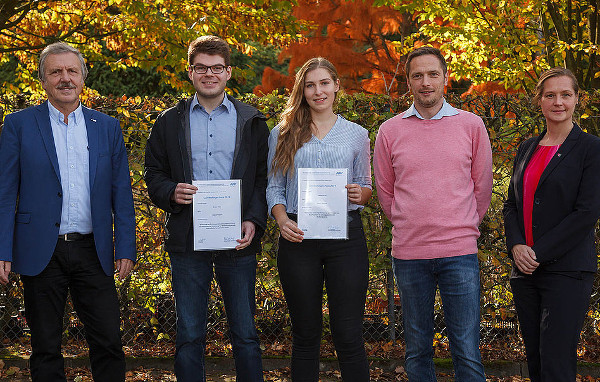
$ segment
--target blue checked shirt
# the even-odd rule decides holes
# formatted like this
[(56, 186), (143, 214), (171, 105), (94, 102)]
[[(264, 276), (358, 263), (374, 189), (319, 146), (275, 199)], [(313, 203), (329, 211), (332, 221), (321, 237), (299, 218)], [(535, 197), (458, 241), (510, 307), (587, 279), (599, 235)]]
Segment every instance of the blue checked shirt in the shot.
[[(371, 188), (370, 143), (368, 131), (359, 125), (338, 116), (334, 125), (325, 137), (321, 140), (314, 136), (297, 151), (294, 158), (294, 171), (292, 175), (288, 172), (284, 176), (280, 171), (274, 175), (271, 170), (279, 133), (279, 126), (274, 127), (270, 134), (269, 141), (268, 166), (269, 170), (267, 192), (268, 210), (270, 214), (274, 205), (283, 204), (287, 212), (297, 214), (298, 208), (298, 185), (297, 178), (298, 168), (348, 168), (348, 184), (355, 183), (363, 187)], [(349, 202), (348, 211), (355, 210), (363, 207)]]
[(223, 102), (208, 115), (203, 106), (199, 104), (195, 95), (190, 106), (190, 132), (193, 176), (193, 180), (219, 180), (230, 179), (232, 168), (236, 140), (237, 112), (232, 102), (225, 96)]

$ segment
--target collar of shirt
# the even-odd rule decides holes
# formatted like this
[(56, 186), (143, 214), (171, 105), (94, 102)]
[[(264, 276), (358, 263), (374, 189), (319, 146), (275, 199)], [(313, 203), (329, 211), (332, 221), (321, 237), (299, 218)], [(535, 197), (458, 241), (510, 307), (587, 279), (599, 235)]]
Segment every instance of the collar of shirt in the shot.
[[(226, 94), (225, 94), (224, 98), (222, 102), (218, 107), (213, 110), (213, 112), (224, 106), (229, 114), (230, 113), (231, 113), (234, 107), (233, 103), (230, 101)], [(205, 108), (199, 103), (197, 98), (197, 94), (194, 94), (194, 96), (190, 105), (190, 113), (192, 113), (195, 109), (196, 105), (198, 105), (199, 106), (201, 110), (205, 111)]]
[[(60, 122), (63, 125), (65, 125), (64, 120), (64, 115), (57, 109), (53, 106), (51, 102), (48, 101), (49, 113), (50, 119)], [(78, 106), (68, 117), (73, 118), (73, 122), (77, 124), (84, 121), (84, 117), (81, 102)]]
[[(431, 120), (438, 120), (444, 117), (457, 115), (459, 113), (458, 110), (453, 107), (444, 99), (443, 105), (436, 115), (431, 118)], [(416, 116), (420, 119), (424, 119), (419, 113), (415, 107), (414, 102), (410, 107), (404, 114), (401, 118), (407, 118), (412, 116)]]

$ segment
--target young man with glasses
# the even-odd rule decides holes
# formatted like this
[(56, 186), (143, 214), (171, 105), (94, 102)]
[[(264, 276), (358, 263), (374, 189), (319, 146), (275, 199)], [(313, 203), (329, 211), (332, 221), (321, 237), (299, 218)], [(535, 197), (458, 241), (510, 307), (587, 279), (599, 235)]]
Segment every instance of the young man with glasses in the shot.
[[(192, 98), (180, 101), (176, 106), (163, 112), (157, 119), (147, 142), (145, 164), (145, 178), (152, 201), (167, 213), (167, 233), (164, 246), (170, 257), (172, 272), (172, 286), (176, 301), (177, 329), (175, 371), (178, 382), (204, 381), (204, 356), (210, 287), (214, 272), (222, 294), (231, 335), (238, 382), (263, 380), (261, 352), (254, 322), (255, 298), (256, 254), (260, 253), (260, 240), (266, 226), (267, 214), (266, 198), (268, 138), (269, 132), (264, 116), (254, 108), (239, 101), (224, 92), (232, 71), (229, 46), (224, 40), (214, 36), (203, 36), (193, 41), (188, 48), (188, 74), (197, 92)], [(220, 180), (241, 178), (242, 212), (242, 236), (234, 250), (194, 251), (192, 221), (192, 198), (197, 189), (191, 180)]]

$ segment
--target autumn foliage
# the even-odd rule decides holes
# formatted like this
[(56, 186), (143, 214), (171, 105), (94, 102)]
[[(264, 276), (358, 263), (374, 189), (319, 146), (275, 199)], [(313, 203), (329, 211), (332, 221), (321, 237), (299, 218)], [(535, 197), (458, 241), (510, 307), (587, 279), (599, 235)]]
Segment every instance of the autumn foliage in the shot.
[(342, 87), (349, 92), (361, 91), (368, 93), (391, 94), (406, 92), (405, 84), (398, 82), (397, 76), (404, 72), (401, 63), (401, 52), (394, 43), (412, 31), (411, 17), (387, 6), (374, 6), (374, 0), (357, 1), (339, 0), (324, 1), (316, 0), (299, 0), (293, 11), (293, 15), (298, 19), (308, 21), (311, 28), (304, 33), (301, 41), (295, 42), (284, 48), (279, 56), (280, 61), (289, 60), (289, 73), (280, 73), (269, 68), (264, 71), (262, 84), (254, 89), (255, 94), (266, 94), (276, 89), (291, 88), (294, 81), (295, 70), (311, 57), (322, 56), (334, 63), (342, 79)]
[(403, 94), (406, 90), (402, 67), (404, 55), (414, 47), (424, 44), (439, 46), (450, 64), (451, 79), (474, 83), (473, 93), (483, 90), (494, 93), (512, 93), (516, 91), (530, 94), (541, 72), (555, 66), (567, 67), (573, 72), (584, 90), (600, 88), (600, 4), (595, 0), (572, 1), (568, 0), (523, 0), (507, 1), (473, 0), (469, 1), (457, 0), (444, 1), (432, 0), (401, 1), (393, 0), (329, 0), (299, 0), (292, 13), (299, 19), (310, 22), (311, 28), (303, 33), (303, 39), (288, 46), (279, 57), (280, 61), (289, 60), (289, 73), (280, 73), (270, 70), (264, 72), (262, 84), (254, 89), (255, 94), (265, 94), (275, 89), (290, 88), (295, 70), (309, 58), (319, 55), (327, 57), (338, 67), (344, 87), (350, 92), (359, 91), (370, 93)]
[(41, 89), (37, 80), (37, 56), (43, 47), (60, 39), (75, 46), (83, 53), (90, 67), (100, 62), (106, 63), (113, 69), (139, 68), (150, 69), (159, 73), (162, 81), (177, 89), (192, 89), (188, 81), (179, 74), (186, 69), (188, 43), (202, 34), (215, 34), (225, 39), (239, 51), (250, 55), (256, 47), (248, 42), (279, 46), (294, 40), (300, 25), (291, 14), (291, 2), (281, 0), (264, 0), (260, 1), (178, 0), (5, 0), (0, 3), (0, 64), (15, 63), (15, 79), (0, 84), (4, 92), (21, 92), (34, 93)]
[(576, 76), (583, 89), (597, 89), (600, 85), (600, 63), (598, 59), (600, 36), (600, 4), (595, 0), (572, 1), (568, 0), (468, 0), (450, 0), (441, 2), (437, 0), (422, 0), (407, 2), (400, 2), (393, 0), (382, 0), (377, 3), (388, 5), (399, 11), (411, 14), (418, 25), (418, 31), (407, 37), (407, 41), (439, 42), (446, 57), (450, 59), (454, 75), (458, 78), (466, 78), (477, 84), (496, 82), (507, 88), (521, 89), (530, 94), (542, 70), (558, 66), (569, 68)]

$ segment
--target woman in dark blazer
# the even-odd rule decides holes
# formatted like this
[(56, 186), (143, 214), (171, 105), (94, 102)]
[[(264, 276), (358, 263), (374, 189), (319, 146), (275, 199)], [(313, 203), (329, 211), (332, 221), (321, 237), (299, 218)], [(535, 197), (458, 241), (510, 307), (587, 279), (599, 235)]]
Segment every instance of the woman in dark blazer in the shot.
[(530, 381), (576, 381), (576, 351), (583, 322), (588, 309), (597, 262), (594, 229), (600, 214), (600, 138), (585, 133), (571, 118), (578, 100), (578, 81), (568, 69), (555, 68), (542, 73), (536, 88), (534, 103), (539, 106), (546, 120), (546, 128), (541, 135), (527, 140), (519, 146), (514, 163), (513, 173), (503, 211), (508, 254), (514, 263), (510, 281), (526, 350)]

